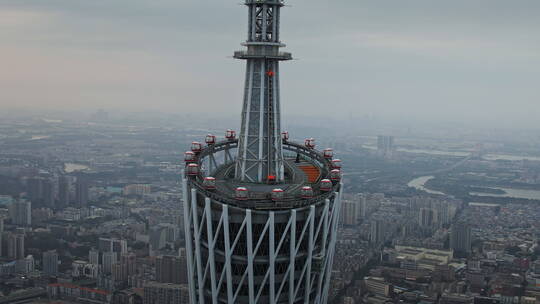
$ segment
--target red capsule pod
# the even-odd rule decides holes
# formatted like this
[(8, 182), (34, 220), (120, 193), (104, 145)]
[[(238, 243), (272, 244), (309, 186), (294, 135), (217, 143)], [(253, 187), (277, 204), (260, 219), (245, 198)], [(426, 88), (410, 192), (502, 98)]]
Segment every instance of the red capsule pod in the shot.
[(301, 197), (305, 199), (308, 199), (313, 197), (313, 191), (312, 187), (308, 186), (303, 186), (301, 190)]
[(212, 135), (213, 134), (208, 134), (205, 139), (206, 144), (209, 145), (214, 145), (216, 142), (216, 136)]
[(286, 131), (281, 133), (282, 139), (284, 141), (288, 141), (289, 139), (289, 132)]
[(273, 201), (278, 201), (283, 199), (284, 195), (284, 190), (277, 188), (279, 189), (273, 189), (271, 196)]
[(335, 169), (341, 169), (342, 165), (342, 161), (339, 159), (334, 159), (336, 160), (332, 160), (332, 168)]
[(186, 172), (188, 176), (195, 176), (199, 174), (199, 168), (198, 164), (192, 163), (191, 163), (187, 165)]
[(330, 173), (330, 179), (335, 182), (336, 182), (340, 181), (342, 176), (341, 175), (341, 171), (338, 169), (332, 169)]
[(247, 188), (243, 187), (237, 187), (235, 191), (235, 196), (236, 200), (247, 200), (249, 197), (249, 193)]
[(208, 190), (215, 190), (216, 188), (216, 179), (213, 177), (205, 177), (203, 181), (203, 187)]
[(230, 129), (228, 129), (225, 136), (227, 140), (234, 140), (236, 137), (236, 132)]
[(333, 151), (333, 149), (329, 148), (328, 148), (323, 151), (324, 158), (328, 159), (332, 159), (334, 154)]
[(315, 139), (313, 138), (309, 138), (305, 140), (305, 145), (307, 148), (314, 149), (316, 145), (315, 144)]
[(191, 147), (192, 152), (196, 153), (200, 153), (202, 150), (202, 144), (198, 142), (192, 142)]
[(184, 161), (187, 163), (195, 162), (198, 159), (193, 151), (186, 151), (184, 154)]
[(328, 192), (332, 190), (333, 184), (331, 180), (329, 179), (322, 179), (320, 183), (320, 190), (324, 192)]

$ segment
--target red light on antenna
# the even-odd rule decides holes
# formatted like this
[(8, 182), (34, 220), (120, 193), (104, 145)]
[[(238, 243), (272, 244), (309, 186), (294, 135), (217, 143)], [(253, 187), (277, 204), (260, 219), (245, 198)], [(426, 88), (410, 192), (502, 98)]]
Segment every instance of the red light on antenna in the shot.
[(273, 77), (275, 74), (276, 73), (271, 70), (270, 69), (267, 73), (267, 74), (269, 77)]

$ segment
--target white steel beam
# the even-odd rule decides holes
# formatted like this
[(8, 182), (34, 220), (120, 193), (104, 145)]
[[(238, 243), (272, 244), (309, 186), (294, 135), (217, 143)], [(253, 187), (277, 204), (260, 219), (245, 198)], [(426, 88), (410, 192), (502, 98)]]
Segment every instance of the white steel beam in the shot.
[(222, 206), (222, 215), (224, 223), (224, 228), (223, 226), (224, 231), (225, 259), (225, 266), (224, 264), (226, 274), (227, 286), (227, 295), (228, 303), (233, 303), (232, 275), (231, 262), (231, 250), (230, 246), (229, 223), (229, 218), (228, 205), (224, 204)]
[(294, 304), (294, 295), (295, 283), (294, 285), (295, 279), (295, 270), (296, 248), (296, 211), (294, 208), (291, 212), (291, 218), (290, 241), (290, 257), (289, 266), (290, 270), (289, 275), (289, 304)]
[(270, 286), (269, 287), (269, 297), (270, 303), (276, 303), (275, 294), (275, 263), (276, 259), (275, 246), (275, 225), (274, 223), (275, 219), (275, 215), (273, 211), (269, 211), (269, 220), (270, 224), (269, 229), (270, 229), (269, 236), (269, 270), (270, 275), (269, 282)]
[[(186, 257), (188, 276), (188, 281), (193, 283), (194, 279), (193, 258), (192, 240), (193, 240), (191, 232), (192, 219), (190, 209), (190, 202), (188, 192), (187, 180), (185, 176), (185, 172), (186, 171), (182, 170), (182, 181), (184, 216), (184, 223), (186, 250)], [(189, 295), (191, 303), (196, 303), (195, 288), (194, 284), (189, 283)]]
[(249, 299), (250, 303), (254, 303), (255, 294), (254, 293), (254, 273), (253, 264), (254, 260), (253, 251), (253, 244), (252, 225), (251, 210), (247, 208), (246, 213), (247, 224), (246, 227), (247, 259), (248, 263), (247, 268), (248, 275)]
[(207, 230), (208, 254), (208, 262), (210, 266), (210, 282), (212, 293), (212, 303), (217, 304), (217, 296), (216, 279), (216, 275), (214, 251), (214, 244), (215, 246), (214, 239), (213, 226), (211, 210), (211, 200), (207, 197), (205, 200), (205, 208), (206, 218)]
[(310, 206), (309, 225), (308, 253), (307, 262), (307, 272), (305, 280), (305, 290), (304, 299), (305, 297), (304, 303), (308, 304), (310, 303), (311, 283), (311, 269), (313, 256), (314, 246), (314, 237), (315, 239), (314, 231), (315, 217), (316, 211), (315, 206)]
[(204, 286), (202, 268), (202, 255), (200, 243), (200, 233), (198, 216), (197, 211), (197, 194), (196, 189), (191, 189), (191, 200), (193, 219), (194, 233), (195, 253), (196, 259), (197, 277), (199, 289), (198, 291), (199, 303), (204, 304), (205, 303), (204, 296)]

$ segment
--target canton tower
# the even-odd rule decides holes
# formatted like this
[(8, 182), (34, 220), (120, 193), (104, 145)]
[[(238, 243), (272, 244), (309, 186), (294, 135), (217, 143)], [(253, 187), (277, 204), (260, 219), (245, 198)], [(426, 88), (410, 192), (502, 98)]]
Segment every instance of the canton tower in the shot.
[(315, 139), (310, 138), (299, 144), (289, 139), (289, 133), (281, 131), (279, 81), (279, 62), (292, 59), (292, 54), (278, 51), (285, 46), (280, 40), (280, 10), (284, 5), (283, 0), (246, 0), (245, 4), (249, 10), (248, 37), (244, 45), (246, 50), (234, 52), (234, 58), (246, 60), (246, 73), (241, 125), (238, 139), (234, 130), (226, 130), (224, 140), (217, 140), (215, 135), (208, 134), (203, 143), (193, 142), (190, 150), (185, 153), (185, 168), (182, 174), (183, 200), (190, 303), (272, 303), (327, 303), (342, 196), (341, 161), (333, 158), (333, 149), (315, 150)]

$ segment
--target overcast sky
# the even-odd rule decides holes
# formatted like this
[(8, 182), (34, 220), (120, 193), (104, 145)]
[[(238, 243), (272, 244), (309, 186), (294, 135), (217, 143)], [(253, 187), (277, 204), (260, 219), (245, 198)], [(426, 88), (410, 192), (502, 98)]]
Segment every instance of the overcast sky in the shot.
[[(306, 115), (330, 114), (349, 118), (367, 116), (416, 120), (439, 119), (454, 121), (503, 122), (509, 125), (538, 126), (540, 113), (540, 0), (404, 0), (290, 0), (282, 13), (282, 40), (298, 60), (282, 63), (282, 109), (288, 114), (303, 111)], [(1, 108), (98, 109), (154, 110), (167, 112), (206, 111), (240, 113), (245, 62), (229, 58), (246, 38), (247, 9), (236, 0), (0, 0), (0, 104)]]

